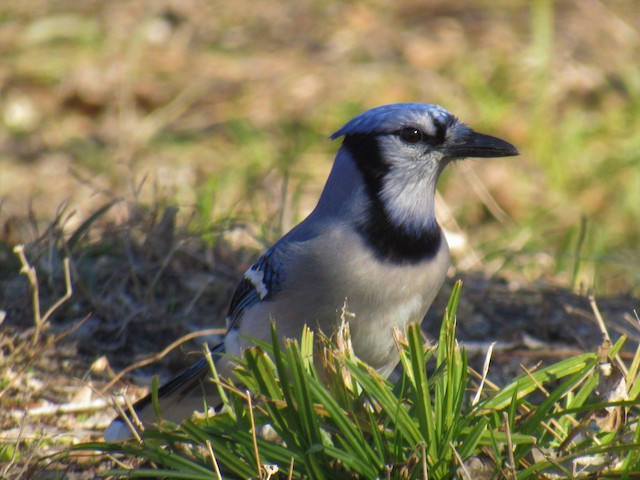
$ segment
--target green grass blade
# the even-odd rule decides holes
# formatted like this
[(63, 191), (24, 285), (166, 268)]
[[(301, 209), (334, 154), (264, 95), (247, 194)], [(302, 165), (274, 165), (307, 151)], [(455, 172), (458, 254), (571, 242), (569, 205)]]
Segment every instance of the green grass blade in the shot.
[(421, 440), (426, 441), (429, 454), (435, 457), (437, 454), (437, 440), (438, 433), (435, 420), (429, 387), (426, 375), (426, 366), (425, 362), (423, 341), (419, 325), (415, 324), (408, 327), (407, 338), (411, 364), (410, 364), (413, 381), (413, 387), (415, 390), (415, 395), (413, 399), (416, 415), (421, 434)]
[(598, 360), (597, 356), (592, 353), (587, 353), (570, 358), (549, 366), (532, 373), (532, 378), (525, 376), (519, 378), (508, 385), (487, 399), (481, 402), (483, 408), (500, 410), (506, 408), (512, 401), (514, 397), (514, 389), (517, 393), (516, 398), (520, 399), (538, 389), (538, 384), (543, 384), (592, 368), (597, 364)]

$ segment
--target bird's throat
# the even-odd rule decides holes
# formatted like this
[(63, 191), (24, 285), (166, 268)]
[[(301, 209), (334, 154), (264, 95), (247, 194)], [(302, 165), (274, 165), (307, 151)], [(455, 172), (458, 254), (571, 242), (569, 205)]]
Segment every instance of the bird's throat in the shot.
[(441, 247), (443, 234), (439, 226), (435, 221), (419, 228), (407, 228), (407, 225), (399, 224), (388, 214), (379, 198), (370, 198), (368, 210), (364, 219), (358, 223), (357, 228), (364, 241), (379, 259), (395, 263), (414, 263), (428, 260), (436, 256)]
[(362, 176), (364, 182), (365, 210), (356, 225), (356, 229), (366, 244), (379, 259), (395, 263), (416, 263), (433, 258), (441, 248), (443, 240), (441, 230), (435, 219), (433, 206), (434, 196), (434, 182), (426, 177), (422, 180), (405, 176), (405, 180), (395, 178), (382, 157), (377, 142), (369, 136), (354, 136), (346, 138), (343, 144)]

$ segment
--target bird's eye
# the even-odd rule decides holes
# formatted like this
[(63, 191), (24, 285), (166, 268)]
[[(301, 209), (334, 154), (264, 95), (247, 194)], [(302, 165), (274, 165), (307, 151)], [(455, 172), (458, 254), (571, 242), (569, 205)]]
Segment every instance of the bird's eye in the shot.
[(424, 137), (424, 133), (416, 128), (411, 127), (407, 127), (399, 130), (399, 135), (402, 140), (410, 144), (414, 144), (418, 143), (422, 141)]

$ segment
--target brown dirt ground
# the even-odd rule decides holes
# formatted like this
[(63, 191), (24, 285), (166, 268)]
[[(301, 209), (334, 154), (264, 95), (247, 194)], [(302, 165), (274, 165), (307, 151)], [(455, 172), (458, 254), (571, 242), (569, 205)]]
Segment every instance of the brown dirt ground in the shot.
[[(165, 379), (188, 365), (204, 339), (193, 339), (149, 365), (131, 372), (112, 385), (116, 373), (135, 362), (153, 357), (178, 338), (201, 329), (220, 326), (234, 283), (257, 252), (238, 249), (230, 239), (239, 227), (227, 230), (214, 249), (173, 230), (175, 223), (164, 224), (176, 212), (170, 209), (134, 227), (106, 229), (101, 239), (112, 238), (115, 246), (107, 254), (92, 252), (86, 244), (72, 262), (73, 297), (55, 311), (34, 344), (32, 291), (24, 275), (2, 283), (0, 304), (6, 305), (6, 317), (0, 338), (0, 350), (7, 369), (0, 394), (0, 428), (4, 442), (18, 441), (20, 455), (4, 466), (9, 477), (44, 478), (45, 473), (72, 478), (90, 478), (111, 465), (110, 459), (93, 455), (62, 458), (48, 456), (73, 443), (101, 439), (101, 433), (115, 413), (113, 409), (99, 401), (124, 388), (131, 400), (143, 395), (153, 373)], [(493, 354), (489, 379), (500, 385), (521, 372), (520, 364), (528, 368), (597, 349), (603, 337), (589, 298), (554, 286), (522, 284), (515, 279), (489, 278), (483, 273), (453, 273), (428, 315), (423, 327), (428, 337), (436, 338), (453, 279), (462, 278), (464, 285), (458, 312), (458, 338), (469, 352), (471, 366), (480, 371), (490, 342), (498, 341)], [(636, 315), (639, 300), (628, 297), (597, 298), (597, 306), (613, 340), (623, 334), (630, 336), (623, 357), (630, 356), (638, 344), (640, 329)], [(54, 267), (46, 277), (39, 277), (41, 308), (44, 312), (65, 290), (61, 267)], [(42, 266), (52, 249), (32, 247), (26, 251), (33, 264)]]

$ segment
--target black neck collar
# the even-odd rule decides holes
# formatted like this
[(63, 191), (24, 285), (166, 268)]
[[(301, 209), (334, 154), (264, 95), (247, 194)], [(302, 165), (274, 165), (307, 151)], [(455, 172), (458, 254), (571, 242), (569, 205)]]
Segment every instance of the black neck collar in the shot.
[(379, 259), (394, 263), (416, 263), (433, 258), (438, 252), (443, 241), (441, 229), (435, 221), (430, 227), (418, 232), (410, 232), (393, 222), (390, 217), (380, 196), (383, 180), (389, 169), (383, 160), (379, 146), (375, 135), (352, 135), (345, 137), (343, 144), (350, 154), (356, 165), (363, 175), (369, 200), (366, 215), (356, 226), (357, 230), (367, 245)]

